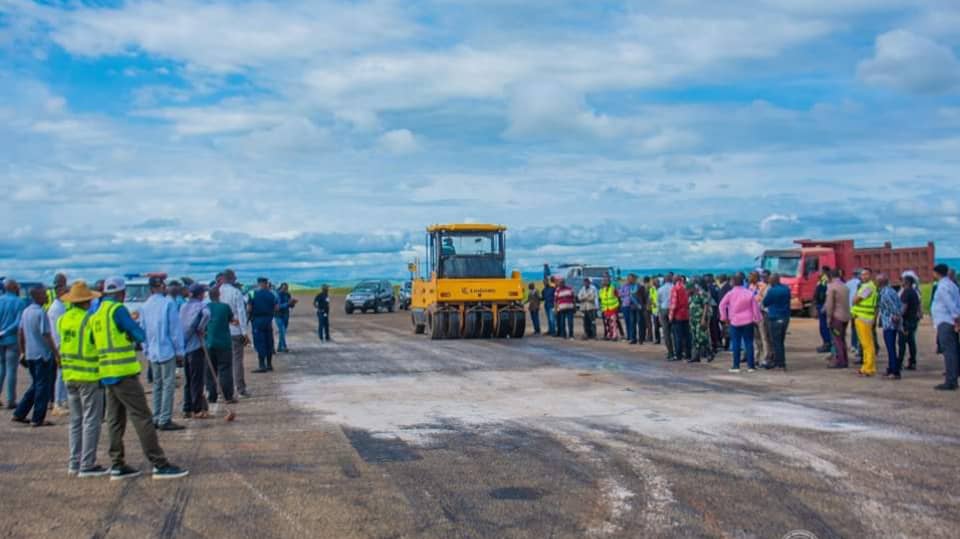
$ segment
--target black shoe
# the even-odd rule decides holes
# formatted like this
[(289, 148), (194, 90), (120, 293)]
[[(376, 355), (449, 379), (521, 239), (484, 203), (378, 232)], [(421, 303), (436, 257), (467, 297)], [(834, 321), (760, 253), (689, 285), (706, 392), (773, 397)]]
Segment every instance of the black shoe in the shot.
[(184, 477), (189, 475), (189, 471), (170, 464), (159, 468), (154, 466), (153, 471), (153, 479), (161, 480), (164, 479), (175, 479)]
[(916, 369), (916, 364), (914, 363), (912, 363), (905, 367), (905, 370), (915, 371)]
[(638, 341), (636, 340), (632, 340), (628, 342), (630, 343), (628, 344), (634, 345), (638, 344)]
[(957, 384), (950, 384), (944, 383), (934, 387), (935, 390), (939, 390), (954, 391), (958, 388)]
[(115, 466), (109, 470), (111, 480), (121, 480), (139, 477), (142, 473), (141, 471), (125, 465), (122, 465), (118, 467)]
[(25, 424), (29, 424), (30, 422), (28, 419), (24, 418), (19, 418), (15, 416), (14, 415), (11, 419), (12, 422)]
[(269, 372), (264, 368), (259, 368), (252, 371), (251, 372), (256, 374)]
[(171, 421), (164, 424), (159, 427), (158, 430), (163, 431), (176, 431), (185, 430), (184, 426), (177, 424)]
[(78, 475), (79, 478), (100, 477), (111, 473), (111, 471), (99, 465), (96, 465), (92, 467), (79, 470)]
[(689, 359), (685, 362), (690, 363), (699, 363), (702, 361), (698, 358), (694, 358), (696, 359)]
[(826, 353), (831, 351), (831, 346), (827, 345), (823, 345), (819, 347), (816, 350), (817, 353)]

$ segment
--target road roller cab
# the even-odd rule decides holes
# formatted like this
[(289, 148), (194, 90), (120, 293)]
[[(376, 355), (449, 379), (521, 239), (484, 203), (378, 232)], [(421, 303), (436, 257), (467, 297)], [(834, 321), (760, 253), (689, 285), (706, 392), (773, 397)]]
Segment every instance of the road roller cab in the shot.
[(508, 277), (506, 269), (505, 227), (499, 225), (479, 224), (449, 224), (428, 226), (426, 238), (426, 261), (415, 263), (411, 308), (412, 322), (416, 333), (429, 333), (433, 339), (480, 338), (521, 338), (525, 331), (525, 315), (522, 304), (523, 294), (523, 283), (519, 272), (513, 271)]

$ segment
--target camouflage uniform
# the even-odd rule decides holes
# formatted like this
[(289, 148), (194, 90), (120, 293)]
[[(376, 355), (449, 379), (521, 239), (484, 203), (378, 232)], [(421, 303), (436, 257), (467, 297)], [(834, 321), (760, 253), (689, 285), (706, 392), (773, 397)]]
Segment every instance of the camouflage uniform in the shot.
[[(695, 287), (691, 292), (690, 299), (690, 322), (692, 338), (692, 352), (693, 358), (703, 358), (712, 357), (712, 346), (709, 325), (709, 321), (711, 306), (711, 299), (709, 294), (699, 287)], [(701, 323), (706, 319), (707, 324)]]

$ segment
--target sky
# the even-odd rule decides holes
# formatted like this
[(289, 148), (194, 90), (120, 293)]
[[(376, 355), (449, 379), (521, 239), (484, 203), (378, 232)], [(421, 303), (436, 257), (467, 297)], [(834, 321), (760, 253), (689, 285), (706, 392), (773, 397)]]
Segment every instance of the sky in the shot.
[(70, 1), (0, 0), (0, 274), (46, 279), (59, 269), (93, 278), (116, 272), (163, 270), (178, 274), (232, 267), (289, 279), (403, 275), (406, 262), (422, 252), (425, 225), (444, 222), (494, 222), (509, 226), (509, 264), (527, 270), (551, 262), (579, 261), (633, 268), (747, 266), (765, 248), (789, 246), (794, 239), (852, 237), (865, 244), (923, 245), (935, 240), (938, 257), (960, 257), (960, 3), (955, 0), (650, 0), (634, 1), (494, 0)]

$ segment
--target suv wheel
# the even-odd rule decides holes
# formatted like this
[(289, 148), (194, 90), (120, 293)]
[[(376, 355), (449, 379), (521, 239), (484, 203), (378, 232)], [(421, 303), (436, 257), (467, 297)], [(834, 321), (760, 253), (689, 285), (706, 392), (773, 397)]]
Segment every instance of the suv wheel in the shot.
[(354, 310), (354, 306), (348, 303), (345, 306), (345, 310), (346, 314), (350, 315), (353, 314)]

